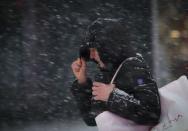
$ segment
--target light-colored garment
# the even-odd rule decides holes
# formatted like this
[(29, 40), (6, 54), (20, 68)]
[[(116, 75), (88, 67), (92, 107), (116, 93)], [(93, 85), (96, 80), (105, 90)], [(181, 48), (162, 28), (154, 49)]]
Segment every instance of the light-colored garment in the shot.
[[(159, 89), (160, 96), (161, 102), (161, 109), (162, 113), (161, 114), (160, 123), (151, 129), (151, 131), (188, 131), (188, 81), (186, 76), (181, 76), (180, 78)], [(118, 116), (108, 111), (104, 111), (104, 112), (100, 114), (95, 118), (97, 125), (99, 131), (149, 131), (150, 127), (149, 126), (139, 125), (131, 121)]]
[(149, 127), (148, 126), (144, 126), (136, 124), (132, 121), (125, 119), (114, 114), (108, 111), (104, 111), (104, 112), (98, 115), (95, 119), (97, 124), (98, 130), (99, 131), (149, 131)]
[(154, 127), (151, 131), (188, 131), (188, 81), (186, 76), (181, 76), (180, 78), (174, 81), (163, 87), (159, 90), (161, 102), (161, 108), (162, 112), (161, 116), (160, 123)]

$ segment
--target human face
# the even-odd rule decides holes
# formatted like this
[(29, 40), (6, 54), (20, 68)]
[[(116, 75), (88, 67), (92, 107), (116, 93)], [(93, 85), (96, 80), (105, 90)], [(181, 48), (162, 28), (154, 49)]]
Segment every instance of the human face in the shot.
[(100, 68), (105, 68), (105, 64), (101, 61), (99, 54), (96, 48), (90, 48), (90, 59), (92, 60), (98, 64), (99, 64)]

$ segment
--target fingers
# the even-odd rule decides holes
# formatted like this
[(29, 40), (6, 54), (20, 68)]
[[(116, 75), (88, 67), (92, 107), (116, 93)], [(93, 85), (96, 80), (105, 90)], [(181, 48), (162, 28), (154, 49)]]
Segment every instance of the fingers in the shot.
[(96, 100), (100, 100), (100, 97), (98, 96), (94, 96), (93, 99)]
[(92, 88), (93, 91), (97, 91), (98, 89), (98, 87), (94, 86)]
[(101, 98), (100, 99), (101, 93), (102, 93), (100, 88), (103, 88), (101, 87), (94, 86), (92, 87), (92, 91), (93, 99), (96, 100), (100, 100)]
[(99, 95), (94, 95), (93, 98), (95, 100), (102, 100), (102, 97)]
[(93, 82), (93, 86), (99, 87), (100, 86), (104, 86), (106, 84), (99, 82), (95, 82), (97, 81)]
[(81, 64), (77, 61), (74, 61), (71, 66), (74, 73), (75, 72), (79, 72), (80, 68), (81, 68)]
[(92, 89), (93, 91), (97, 91), (101, 89), (99, 88), (105, 88), (106, 84), (99, 82), (93, 82), (93, 86)]
[(98, 94), (97, 91), (92, 91), (92, 95), (95, 96)]
[[(93, 99), (96, 100), (107, 101), (109, 97), (111, 92), (112, 92), (115, 87), (115, 84), (106, 84), (98, 82), (95, 82), (93, 83), (92, 92), (93, 97), (94, 95)], [(101, 85), (103, 86), (100, 86)]]
[(100, 100), (100, 96), (98, 91), (92, 91), (93, 99), (96, 100)]
[(95, 96), (99, 94), (100, 92), (100, 88), (99, 90), (100, 87), (93, 86), (92, 89), (92, 95)]
[(86, 68), (86, 64), (85, 60), (78, 58), (77, 60), (73, 62), (71, 66), (73, 71), (78, 72), (81, 70), (79, 69), (85, 70)]
[(81, 64), (79, 60), (78, 59), (72, 63), (72, 67), (81, 66)]

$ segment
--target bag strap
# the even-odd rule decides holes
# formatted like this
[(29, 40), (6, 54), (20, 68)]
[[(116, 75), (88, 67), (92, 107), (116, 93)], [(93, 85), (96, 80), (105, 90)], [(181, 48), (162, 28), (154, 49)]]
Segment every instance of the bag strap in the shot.
[[(131, 60), (129, 58), (127, 59), (125, 59), (119, 66), (111, 80), (110, 84), (114, 84), (113, 83), (116, 77), (119, 72), (119, 71), (124, 63), (129, 60)], [(137, 53), (135, 54), (143, 59), (141, 54), (139, 53)], [(131, 56), (130, 58), (132, 58)]]
[(115, 73), (110, 82), (110, 84), (113, 84), (114, 81), (117, 76), (117, 75), (119, 72), (122, 66), (127, 59), (125, 59), (119, 66)]

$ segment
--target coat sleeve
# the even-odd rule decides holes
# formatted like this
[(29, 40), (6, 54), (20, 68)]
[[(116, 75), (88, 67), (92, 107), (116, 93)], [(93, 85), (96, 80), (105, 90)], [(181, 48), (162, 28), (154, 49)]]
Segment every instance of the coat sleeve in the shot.
[(96, 126), (95, 117), (95, 116), (96, 115), (92, 114), (91, 109), (91, 105), (92, 91), (91, 86), (92, 88), (92, 81), (88, 78), (86, 83), (82, 85), (78, 83), (78, 81), (77, 80), (73, 82), (71, 89), (71, 91), (77, 103), (77, 105), (80, 111), (81, 115), (81, 116), (86, 124), (89, 126)]
[[(134, 59), (128, 60), (122, 67), (120, 71), (119, 78), (122, 83), (116, 86), (119, 88), (115, 88), (110, 95), (108, 100), (107, 102), (107, 106), (108, 110), (120, 116), (133, 121), (139, 124), (148, 125), (154, 125), (158, 123), (159, 121), (161, 110), (160, 103), (160, 99), (157, 86), (155, 81), (152, 78), (147, 66), (146, 66), (144, 62), (136, 58)], [(130, 84), (125, 84), (123, 83), (129, 83)], [(127, 90), (128, 92), (125, 91)]]

